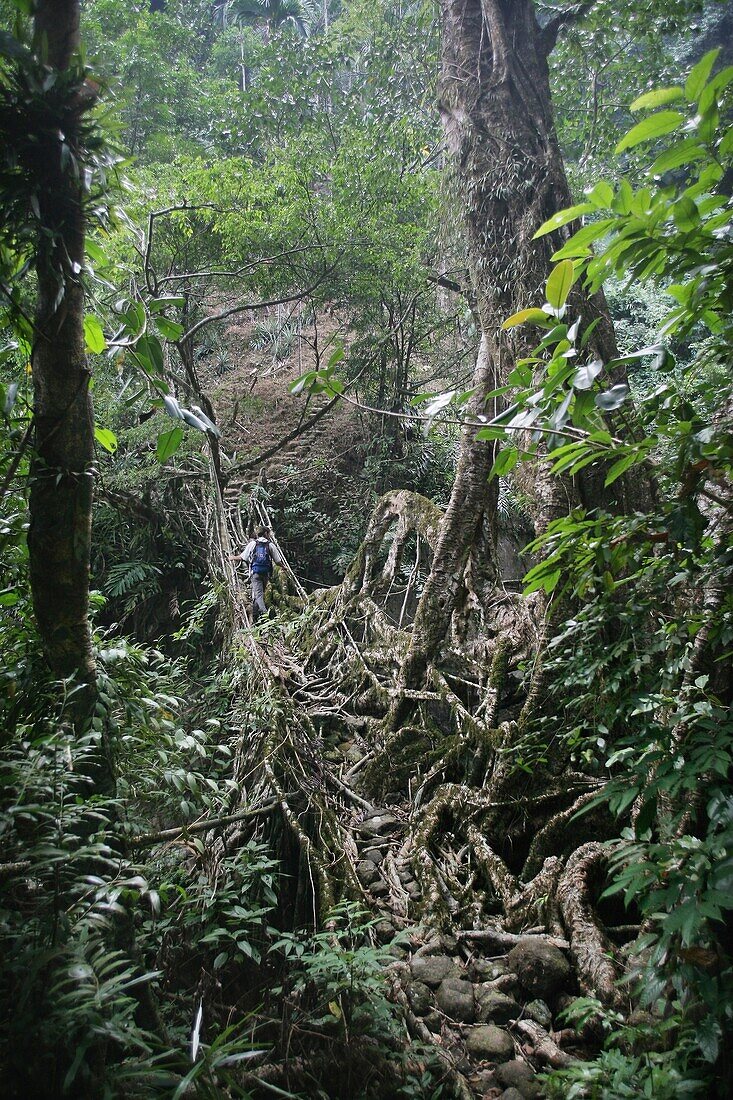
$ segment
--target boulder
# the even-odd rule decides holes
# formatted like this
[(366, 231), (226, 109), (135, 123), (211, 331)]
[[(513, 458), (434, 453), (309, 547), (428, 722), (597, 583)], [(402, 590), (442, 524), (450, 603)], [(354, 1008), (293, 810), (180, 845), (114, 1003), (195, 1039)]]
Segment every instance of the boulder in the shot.
[(430, 989), (424, 982), (415, 980), (406, 984), (406, 993), (411, 1007), (417, 1016), (424, 1016), (430, 1011), (432, 1004), (432, 997)]
[(368, 859), (364, 859), (359, 862), (356, 867), (356, 873), (360, 882), (364, 887), (368, 887), (379, 878), (379, 873), (375, 863)]
[(478, 1003), (478, 1019), (480, 1023), (492, 1022), (498, 1024), (502, 1024), (518, 1017), (521, 1011), (520, 1005), (511, 997), (490, 987), (479, 987), (476, 994)]
[(410, 966), (413, 978), (424, 983), (432, 988), (437, 988), (444, 979), (458, 976), (459, 968), (452, 958), (445, 955), (417, 956), (411, 960)]
[(530, 998), (552, 999), (569, 983), (572, 973), (570, 963), (559, 949), (539, 938), (530, 936), (522, 939), (509, 953), (506, 960), (510, 970), (517, 975), (521, 988)]
[(526, 1003), (524, 1007), (526, 1015), (542, 1026), (546, 1030), (550, 1030), (552, 1026), (552, 1014), (547, 1004), (542, 999), (536, 999)]
[(400, 823), (396, 817), (388, 811), (381, 811), (368, 816), (358, 827), (358, 832), (363, 836), (374, 838), (382, 837), (392, 833), (399, 828)]
[(472, 1057), (495, 1062), (505, 1062), (514, 1057), (514, 1043), (510, 1034), (502, 1028), (490, 1024), (472, 1027), (468, 1032), (466, 1038), (466, 1049)]
[(473, 987), (470, 982), (457, 978), (446, 978), (439, 986), (436, 998), (439, 1007), (450, 1019), (464, 1023), (472, 1023), (476, 1017), (476, 1010)]
[(508, 972), (506, 964), (503, 960), (492, 960), (479, 958), (473, 961), (473, 970), (478, 980), (486, 982), (495, 980)]
[(513, 1088), (526, 1100), (536, 1100), (540, 1095), (540, 1087), (537, 1081), (535, 1072), (526, 1062), (516, 1059), (512, 1059), (497, 1067), (495, 1072), (497, 1081), (506, 1089)]
[(441, 1034), (443, 1021), (441, 1015), (435, 1009), (431, 1009), (424, 1017), (424, 1022), (428, 1029), (434, 1034)]

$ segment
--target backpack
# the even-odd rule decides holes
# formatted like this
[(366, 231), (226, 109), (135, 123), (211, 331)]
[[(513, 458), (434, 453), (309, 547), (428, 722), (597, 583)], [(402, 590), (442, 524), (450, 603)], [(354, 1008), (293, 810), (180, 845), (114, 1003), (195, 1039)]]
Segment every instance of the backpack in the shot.
[(258, 540), (255, 545), (250, 562), (252, 572), (256, 574), (268, 574), (272, 572), (272, 560), (268, 542)]

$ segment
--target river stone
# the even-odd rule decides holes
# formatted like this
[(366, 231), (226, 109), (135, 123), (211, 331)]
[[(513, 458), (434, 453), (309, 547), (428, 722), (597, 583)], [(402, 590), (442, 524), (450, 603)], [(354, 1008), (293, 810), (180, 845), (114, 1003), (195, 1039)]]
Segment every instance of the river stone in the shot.
[(478, 1019), (480, 1023), (492, 1022), (498, 1024), (502, 1024), (518, 1017), (521, 1011), (520, 1005), (513, 998), (490, 988), (477, 989), (478, 1013)]
[(523, 1095), (520, 1091), (513, 1087), (510, 1087), (501, 1094), (500, 1100), (524, 1100)]
[(444, 955), (435, 955), (433, 956), (423, 956), (412, 959), (410, 965), (413, 978), (420, 981), (433, 988), (438, 987), (444, 979), (456, 976), (458, 969), (452, 958)]
[(466, 1047), (470, 1055), (477, 1058), (498, 1062), (505, 1062), (514, 1056), (514, 1043), (508, 1032), (494, 1025), (489, 1024), (476, 1026), (470, 1029), (466, 1037)]
[(550, 1030), (552, 1023), (552, 1014), (548, 1006), (543, 1000), (536, 999), (524, 1004), (525, 1012), (528, 1016), (547, 1030)]
[(423, 1016), (430, 1011), (432, 1003), (432, 998), (430, 988), (424, 982), (415, 980), (407, 984), (406, 990), (408, 999), (411, 1007), (417, 1016)]
[(375, 864), (371, 860), (365, 859), (356, 864), (356, 872), (360, 882), (363, 886), (368, 887), (379, 878), (379, 873)]
[(457, 978), (447, 978), (440, 983), (436, 998), (439, 1006), (447, 1016), (456, 1021), (464, 1023), (472, 1023), (476, 1017), (476, 1012), (473, 988), (470, 982)]
[(377, 848), (369, 848), (364, 854), (364, 858), (377, 865), (381, 864), (384, 858), (385, 854), (384, 852)]
[(540, 1095), (540, 1087), (536, 1079), (535, 1073), (526, 1062), (516, 1059), (512, 1059), (497, 1067), (495, 1072), (498, 1083), (505, 1088), (513, 1088), (526, 1100), (536, 1100)]
[(517, 975), (521, 986), (527, 995), (534, 998), (551, 998), (565, 987), (571, 978), (571, 966), (560, 950), (537, 937), (524, 937), (507, 955), (507, 964), (510, 970)]
[(371, 884), (369, 888), (372, 895), (378, 898), (386, 897), (390, 892), (389, 885), (379, 877)]

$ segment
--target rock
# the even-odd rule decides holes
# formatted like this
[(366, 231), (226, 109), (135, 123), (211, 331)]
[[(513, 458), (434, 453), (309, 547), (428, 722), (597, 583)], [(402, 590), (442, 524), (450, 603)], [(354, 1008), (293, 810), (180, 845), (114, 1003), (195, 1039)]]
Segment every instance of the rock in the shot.
[(395, 937), (395, 928), (389, 920), (384, 919), (377, 922), (374, 928), (377, 938), (381, 944), (387, 944)]
[(419, 886), (416, 881), (411, 881), (405, 884), (405, 889), (412, 901), (418, 901), (421, 897), (421, 891)]
[(382, 811), (368, 816), (358, 827), (358, 831), (361, 835), (375, 838), (384, 836), (393, 832), (398, 828), (400, 823), (394, 815), (387, 811)]
[(532, 1068), (525, 1062), (517, 1059), (512, 1059), (497, 1067), (496, 1072), (497, 1082), (506, 1089), (513, 1089), (526, 1100), (533, 1100), (540, 1096), (540, 1087), (536, 1079), (536, 1075)]
[(442, 955), (426, 956), (411, 959), (410, 965), (413, 978), (420, 981), (433, 988), (438, 987), (443, 980), (449, 977), (455, 977), (458, 973), (458, 968), (452, 958)]
[(520, 985), (526, 994), (534, 998), (549, 999), (560, 993), (570, 980), (572, 971), (568, 961), (559, 949), (536, 937), (525, 937), (508, 953), (507, 964), (510, 970), (517, 975)]
[(379, 849), (375, 848), (369, 848), (364, 854), (364, 858), (370, 861), (376, 865), (379, 865), (383, 861), (385, 853)]
[(371, 884), (369, 888), (372, 895), (378, 898), (385, 897), (389, 894), (390, 889), (387, 883), (379, 877)]
[(470, 982), (457, 978), (449, 978), (443, 980), (439, 986), (436, 998), (438, 1005), (447, 1016), (453, 1020), (465, 1023), (472, 1023), (476, 1017), (476, 1010), (473, 987)]
[(500, 1100), (523, 1100), (523, 1095), (520, 1091), (513, 1087), (508, 1088), (501, 1095)]
[(406, 984), (406, 994), (411, 1007), (415, 1014), (419, 1016), (424, 1016), (429, 1012), (432, 1006), (432, 997), (430, 989), (424, 982), (415, 980)]
[(495, 1076), (493, 1070), (487, 1068), (478, 1071), (470, 1076), (469, 1083), (477, 1095), (482, 1097), (487, 1096), (495, 1096), (497, 1092), (491, 1091), (497, 1089), (497, 1081)]
[(478, 1019), (480, 1023), (492, 1022), (498, 1024), (502, 1024), (518, 1017), (521, 1011), (521, 1007), (513, 998), (495, 990), (490, 987), (477, 989), (478, 1013)]
[(483, 959), (476, 959), (473, 963), (473, 969), (478, 981), (492, 981), (507, 973), (507, 968), (506, 963), (502, 961)]
[(524, 1004), (525, 1012), (528, 1016), (547, 1030), (550, 1030), (552, 1025), (552, 1014), (548, 1006), (543, 1000), (536, 999)]
[(494, 1025), (477, 1025), (470, 1029), (466, 1037), (466, 1048), (470, 1055), (476, 1058), (498, 1062), (505, 1062), (514, 1057), (514, 1043), (510, 1033)]
[(368, 887), (379, 878), (379, 873), (375, 864), (371, 860), (365, 859), (356, 864), (356, 873), (360, 882), (364, 887)]
[(424, 1017), (424, 1022), (430, 1031), (434, 1034), (440, 1034), (442, 1030), (442, 1017), (435, 1009), (431, 1009)]

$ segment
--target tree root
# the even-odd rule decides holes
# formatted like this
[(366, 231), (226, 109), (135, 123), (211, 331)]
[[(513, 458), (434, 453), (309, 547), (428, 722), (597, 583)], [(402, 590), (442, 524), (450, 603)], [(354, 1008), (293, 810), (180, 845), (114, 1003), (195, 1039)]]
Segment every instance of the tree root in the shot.
[(591, 881), (603, 868), (607, 860), (608, 850), (600, 843), (591, 842), (581, 846), (571, 855), (558, 885), (557, 894), (563, 920), (568, 931), (572, 956), (577, 972), (579, 984), (584, 994), (596, 997), (607, 1005), (617, 1006), (621, 1000), (617, 985), (619, 974), (613, 959), (615, 955), (613, 945), (605, 933), (591, 902)]

